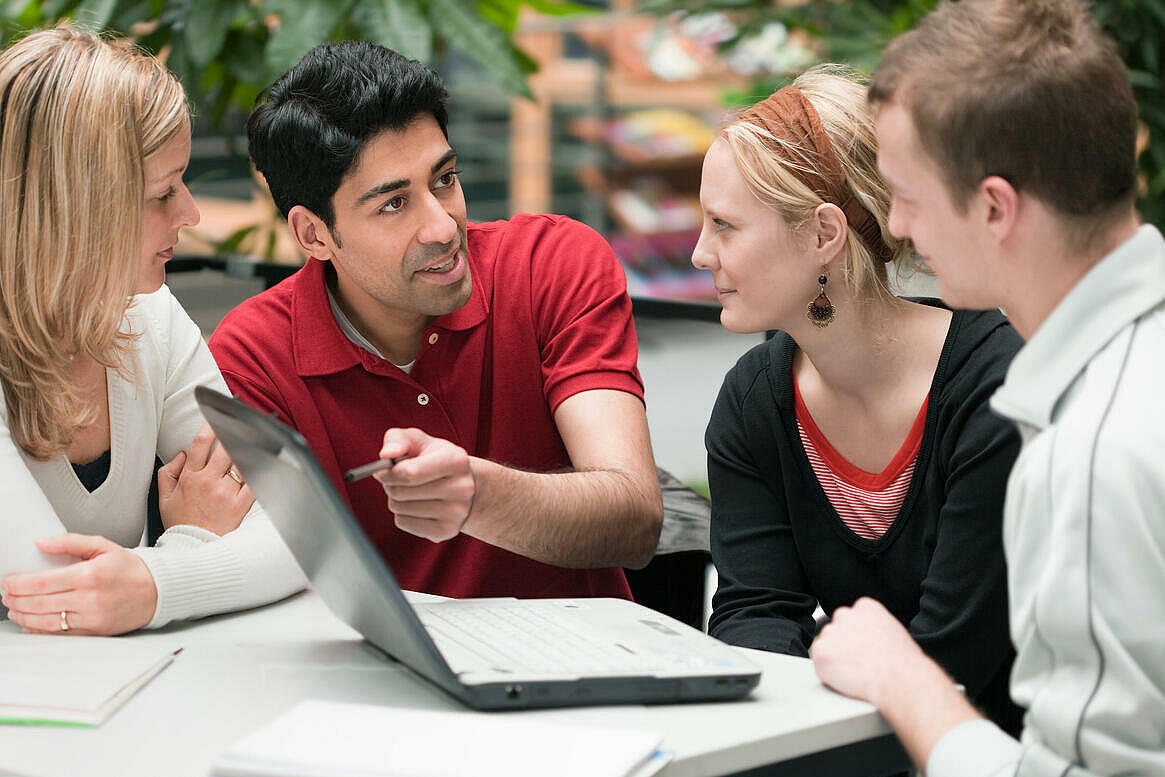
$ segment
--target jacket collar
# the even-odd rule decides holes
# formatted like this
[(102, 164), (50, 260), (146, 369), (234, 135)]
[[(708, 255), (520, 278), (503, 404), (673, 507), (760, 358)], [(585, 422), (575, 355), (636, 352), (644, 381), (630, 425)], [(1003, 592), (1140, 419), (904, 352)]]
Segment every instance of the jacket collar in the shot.
[[(296, 374), (302, 377), (334, 374), (359, 365), (375, 368), (390, 364), (351, 342), (342, 331), (331, 310), (326, 289), (328, 270), (326, 262), (311, 257), (302, 269), (295, 274), (291, 300), (292, 348)], [(459, 331), (471, 329), (484, 322), (489, 311), (489, 306), (480, 267), (471, 262), (471, 297), (463, 306), (434, 320), (429, 328)], [(471, 247), (468, 253), (472, 258), (473, 252)]]
[(1145, 224), (1129, 239), (1091, 268), (1061, 301), (1013, 360), (1004, 383), (991, 399), (992, 406), (996, 411), (1017, 421), (1043, 428), (1052, 422), (1059, 401), (1088, 363), (1117, 333), (1165, 299), (1165, 240), (1155, 227)]

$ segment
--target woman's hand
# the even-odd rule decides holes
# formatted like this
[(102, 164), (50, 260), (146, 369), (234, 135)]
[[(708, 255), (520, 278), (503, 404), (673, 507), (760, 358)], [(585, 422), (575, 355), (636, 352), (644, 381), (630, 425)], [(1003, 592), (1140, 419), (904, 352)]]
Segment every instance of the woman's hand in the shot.
[(92, 635), (113, 635), (135, 630), (147, 624), (152, 619), (157, 603), (157, 590), (149, 569), (141, 558), (127, 549), (103, 537), (69, 533), (36, 541), (37, 548), (46, 553), (71, 555), (79, 559), (76, 563), (43, 572), (9, 575), (0, 582), (4, 605), (9, 608), (9, 619), (19, 624), (26, 632)]
[(192, 441), (189, 451), (179, 453), (158, 472), (159, 508), (163, 525), (168, 529), (178, 524), (198, 526), (221, 536), (237, 528), (254, 501), (253, 493), (242, 481), (225, 450), (218, 442), (209, 425), (204, 424)]

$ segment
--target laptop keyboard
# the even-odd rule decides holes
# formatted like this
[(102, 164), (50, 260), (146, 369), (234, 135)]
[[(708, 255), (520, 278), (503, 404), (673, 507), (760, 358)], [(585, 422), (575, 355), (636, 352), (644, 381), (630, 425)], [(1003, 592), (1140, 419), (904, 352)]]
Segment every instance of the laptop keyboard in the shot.
[(495, 670), (533, 674), (587, 674), (648, 672), (674, 666), (687, 660), (673, 660), (661, 655), (642, 655), (617, 642), (603, 642), (527, 607), (492, 606), (488, 608), (442, 605), (418, 610), (418, 615), (455, 671), (461, 671), (466, 660)]

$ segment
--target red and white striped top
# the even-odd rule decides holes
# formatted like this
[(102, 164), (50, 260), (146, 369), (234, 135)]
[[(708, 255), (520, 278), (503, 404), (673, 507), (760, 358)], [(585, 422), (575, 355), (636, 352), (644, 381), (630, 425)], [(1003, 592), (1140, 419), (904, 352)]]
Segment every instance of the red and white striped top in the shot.
[(920, 449), (925, 423), (928, 398), (924, 400), (904, 443), (882, 473), (870, 473), (856, 467), (841, 456), (826, 439), (813, 420), (794, 381), (795, 411), (799, 435), (816, 477), (833, 508), (848, 528), (862, 539), (873, 540), (881, 537), (893, 523), (905, 500)]

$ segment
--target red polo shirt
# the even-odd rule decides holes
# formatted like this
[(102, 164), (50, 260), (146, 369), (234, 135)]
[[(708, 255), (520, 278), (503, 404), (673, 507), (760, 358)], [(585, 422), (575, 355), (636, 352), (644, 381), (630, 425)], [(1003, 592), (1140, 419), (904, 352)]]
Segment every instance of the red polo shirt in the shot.
[[(433, 321), (422, 333), (421, 347), (410, 374), (352, 343), (342, 332), (329, 307), (325, 283), (327, 264), (313, 259), (281, 284), (240, 304), (217, 327), (209, 344), (231, 390), (246, 402), (277, 415), (303, 435), (404, 588), (456, 597), (631, 596), (621, 568), (570, 570), (543, 564), (463, 535), (437, 544), (396, 529), (382, 486), (373, 478), (346, 485), (341, 472), (377, 457), (386, 428), (414, 426), (465, 448), (470, 454), (528, 470), (551, 471), (571, 466), (551, 414), (566, 397), (590, 389), (617, 389), (644, 397), (637, 367), (637, 344), (624, 275), (608, 244), (590, 228), (565, 217), (520, 215), (507, 221), (468, 225), (468, 253), (473, 289), (466, 305)], [(530, 516), (530, 520), (554, 521), (554, 514)]]

